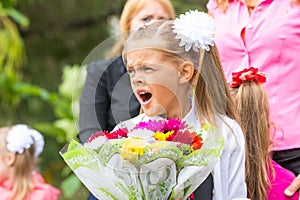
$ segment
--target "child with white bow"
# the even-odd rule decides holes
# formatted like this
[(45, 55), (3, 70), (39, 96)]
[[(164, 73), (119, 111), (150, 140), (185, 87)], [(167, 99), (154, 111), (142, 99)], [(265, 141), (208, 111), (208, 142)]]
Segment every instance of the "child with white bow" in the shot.
[(60, 191), (52, 186), (44, 182), (43, 178), (37, 171), (37, 158), (44, 148), (44, 140), (42, 135), (37, 131), (28, 127), (27, 125), (20, 124), (13, 126), (0, 128), (0, 199), (3, 200), (57, 200), (60, 194)]

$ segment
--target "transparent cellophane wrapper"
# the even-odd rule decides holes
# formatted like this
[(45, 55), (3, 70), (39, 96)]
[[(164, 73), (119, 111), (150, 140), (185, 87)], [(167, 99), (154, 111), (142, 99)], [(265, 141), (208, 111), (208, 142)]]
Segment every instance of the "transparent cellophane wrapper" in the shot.
[[(222, 152), (224, 144), (223, 137), (214, 128), (210, 128), (207, 133), (207, 136), (201, 148), (192, 152), (187, 154), (180, 150), (180, 144), (167, 141), (156, 141), (140, 138), (135, 138), (132, 144), (137, 146), (135, 147), (136, 151), (124, 152), (124, 143), (133, 138), (127, 138), (108, 140), (97, 150), (92, 149), (81, 144), (74, 140), (66, 144), (60, 152), (64, 160), (90, 192), (100, 200), (118, 199), (127, 200), (150, 200), (187, 199), (207, 177), (213, 169)], [(138, 143), (147, 144), (142, 148), (137, 148)]]

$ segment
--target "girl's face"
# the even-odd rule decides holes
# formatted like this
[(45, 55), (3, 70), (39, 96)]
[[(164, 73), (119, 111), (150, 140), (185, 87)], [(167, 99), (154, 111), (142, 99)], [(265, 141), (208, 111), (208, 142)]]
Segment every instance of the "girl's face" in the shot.
[(165, 20), (169, 19), (169, 15), (165, 10), (161, 4), (154, 0), (150, 0), (152, 1), (148, 1), (144, 6), (132, 19), (130, 25), (130, 30), (134, 30), (138, 28), (146, 23), (151, 21), (152, 20), (161, 20), (165, 19)]
[(180, 100), (178, 99), (179, 83), (179, 76), (178, 67), (175, 63), (168, 60), (168, 58), (163, 57), (162, 53), (158, 51), (149, 49), (144, 49), (131, 52), (126, 55), (127, 63), (127, 70), (130, 76), (131, 84), (135, 95), (139, 101), (144, 111), (147, 116), (153, 116), (172, 113), (170, 112), (180, 109)]

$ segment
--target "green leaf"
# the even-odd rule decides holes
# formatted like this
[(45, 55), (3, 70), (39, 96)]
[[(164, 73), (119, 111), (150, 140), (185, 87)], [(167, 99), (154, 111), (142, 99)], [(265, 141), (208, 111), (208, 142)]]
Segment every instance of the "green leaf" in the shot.
[(99, 188), (97, 189), (104, 193), (107, 197), (113, 199), (114, 200), (118, 200), (115, 196), (106, 190), (102, 188)]
[(17, 82), (13, 87), (13, 88), (17, 93), (28, 96), (37, 96), (41, 98), (43, 100), (48, 100), (50, 95), (50, 93), (45, 89), (37, 86), (22, 82)]
[(74, 140), (70, 140), (72, 141), (68, 144), (67, 148), (63, 148), (65, 152), (60, 152), (62, 157), (69, 166), (73, 171), (82, 166), (95, 170), (99, 170), (98, 165), (99, 160), (96, 152), (90, 149), (84, 147), (79, 143)]
[(10, 8), (9, 10), (8, 8), (8, 15), (19, 24), (25, 27), (27, 27), (29, 24), (29, 19), (24, 15), (15, 9), (14, 8)]

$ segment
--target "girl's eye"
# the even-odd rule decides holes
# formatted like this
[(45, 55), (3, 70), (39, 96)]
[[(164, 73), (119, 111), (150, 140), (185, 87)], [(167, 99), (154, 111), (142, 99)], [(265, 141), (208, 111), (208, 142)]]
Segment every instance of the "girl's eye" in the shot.
[(170, 17), (160, 17), (159, 20), (170, 20)]
[(144, 66), (144, 71), (146, 72), (150, 72), (155, 70), (152, 68), (152, 67)]
[(128, 69), (127, 71), (129, 75), (130, 73), (130, 75), (134, 73), (136, 71), (133, 69)]
[(144, 17), (146, 18), (142, 18), (142, 21), (146, 23), (146, 22), (150, 22), (152, 19), (148, 17)]

